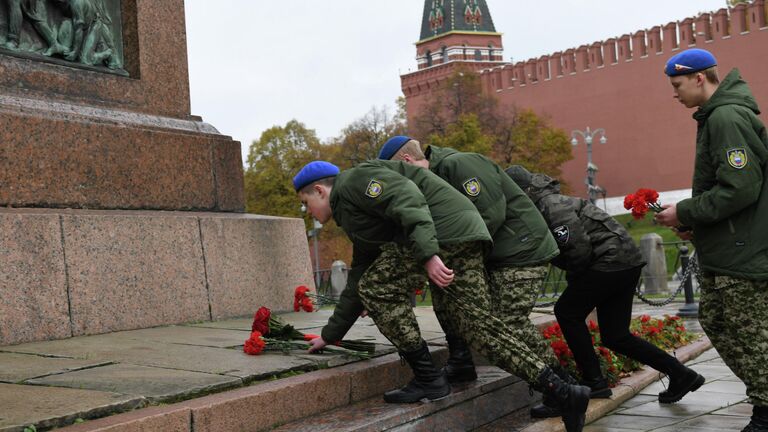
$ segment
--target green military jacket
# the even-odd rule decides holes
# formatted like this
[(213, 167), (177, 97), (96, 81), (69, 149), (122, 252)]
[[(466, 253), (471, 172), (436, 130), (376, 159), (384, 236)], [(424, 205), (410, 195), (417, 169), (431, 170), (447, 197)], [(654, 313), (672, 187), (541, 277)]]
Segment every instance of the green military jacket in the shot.
[(505, 266), (522, 267), (547, 263), (559, 254), (558, 246), (548, 229), (546, 222), (526, 194), (493, 162), (480, 154), (459, 152), (453, 149), (430, 146), (425, 152), (430, 164), (430, 170), (442, 178), (472, 201), (481, 215), (494, 241), (493, 249), (487, 257), (487, 265), (490, 269)]
[(397, 161), (376, 161), (365, 162), (341, 173), (335, 179), (330, 197), (330, 203), (335, 221), (345, 232), (353, 244), (353, 256), (347, 284), (329, 321), (322, 331), (322, 338), (327, 342), (335, 342), (341, 339), (355, 322), (363, 308), (357, 292), (357, 286), (362, 275), (378, 256), (382, 245), (393, 242), (409, 246), (416, 260), (423, 263), (438, 253), (441, 245), (478, 241), (486, 243), (489, 250), (492, 244), (491, 237), (475, 207), (465, 198), (444, 181), (429, 171)]
[(643, 266), (645, 262), (639, 249), (623, 226), (601, 209), (584, 199), (561, 195), (559, 182), (543, 174), (526, 174), (530, 176), (525, 183), (525, 191), (539, 209), (558, 244), (561, 254), (551, 262), (570, 273), (579, 273), (587, 270), (606, 271), (618, 271)]
[(756, 280), (768, 280), (768, 188), (766, 184), (768, 164), (768, 136), (764, 125), (757, 116), (760, 112), (752, 93), (735, 68), (729, 73), (709, 100), (692, 116), (698, 122), (695, 166), (693, 180), (693, 197), (677, 203), (678, 218), (682, 224), (693, 227), (696, 252), (703, 270), (717, 274)]

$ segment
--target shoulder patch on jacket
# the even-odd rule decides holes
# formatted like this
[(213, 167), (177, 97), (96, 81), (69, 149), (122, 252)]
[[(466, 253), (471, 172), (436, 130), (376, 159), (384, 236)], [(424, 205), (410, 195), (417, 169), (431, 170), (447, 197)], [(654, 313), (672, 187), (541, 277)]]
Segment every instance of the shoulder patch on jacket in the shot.
[(382, 184), (378, 180), (372, 179), (369, 183), (366, 189), (365, 195), (371, 198), (377, 198), (383, 192), (383, 188)]
[(746, 150), (742, 147), (743, 148), (734, 148), (727, 151), (727, 159), (730, 166), (737, 169), (742, 169), (747, 165), (748, 161)]
[(479, 195), (481, 191), (481, 187), (479, 182), (477, 178), (471, 178), (463, 183), (463, 188), (467, 195), (472, 196), (470, 197), (475, 197)]
[(552, 232), (558, 244), (563, 245), (568, 242), (570, 237), (570, 233), (569, 229), (567, 225), (562, 225), (553, 229)]

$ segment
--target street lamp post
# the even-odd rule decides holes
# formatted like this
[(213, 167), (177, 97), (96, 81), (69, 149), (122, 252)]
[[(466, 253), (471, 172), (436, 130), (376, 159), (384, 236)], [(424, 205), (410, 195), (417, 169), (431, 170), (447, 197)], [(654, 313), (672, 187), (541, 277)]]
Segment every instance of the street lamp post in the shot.
[(313, 243), (315, 266), (316, 271), (315, 276), (316, 289), (319, 289), (321, 282), (321, 277), (319, 255), (318, 236), (319, 238), (320, 230), (323, 225), (316, 219), (313, 218), (313, 229), (309, 230), (308, 235), (313, 238)]
[(592, 131), (588, 126), (585, 131), (577, 130), (573, 130), (571, 144), (576, 147), (579, 143), (578, 136), (581, 136), (587, 147), (587, 175), (585, 183), (587, 185), (589, 201), (593, 204), (596, 202), (597, 194), (605, 192), (603, 188), (595, 184), (595, 178), (599, 168), (592, 162), (592, 145), (594, 137), (600, 136), (599, 142), (604, 145), (607, 141), (604, 128), (600, 128)]

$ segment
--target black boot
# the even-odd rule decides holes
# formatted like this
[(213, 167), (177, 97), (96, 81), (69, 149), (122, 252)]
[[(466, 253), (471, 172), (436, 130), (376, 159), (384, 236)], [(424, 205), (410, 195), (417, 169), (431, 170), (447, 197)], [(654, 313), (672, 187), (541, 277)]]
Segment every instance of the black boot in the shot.
[(753, 406), (753, 414), (750, 422), (741, 432), (768, 432), (768, 407)]
[(414, 374), (414, 378), (404, 387), (400, 389), (389, 391), (384, 394), (384, 400), (388, 403), (415, 403), (422, 399), (434, 400), (447, 396), (451, 390), (449, 385), (443, 373), (435, 367), (426, 342), (422, 341), (421, 347), (412, 352), (401, 352), (401, 355), (410, 366)]
[(551, 368), (544, 368), (537, 380), (542, 389), (544, 394), (550, 396), (556, 401), (562, 412), (562, 419), (567, 432), (582, 432), (585, 421), (585, 413), (587, 409), (589, 401), (590, 389), (584, 386), (566, 384)]
[[(534, 406), (530, 409), (530, 416), (533, 418), (549, 418), (560, 417), (562, 413), (557, 401), (553, 395), (544, 393), (542, 403), (538, 405)], [(556, 366), (551, 368), (565, 383), (573, 385), (578, 383), (563, 367)]]
[(678, 401), (684, 397), (687, 393), (695, 391), (703, 385), (705, 381), (704, 377), (691, 369), (683, 366), (680, 373), (670, 377), (669, 386), (665, 391), (659, 393), (659, 403), (670, 404)]
[(462, 338), (457, 336), (446, 335), (449, 351), (449, 357), (443, 370), (449, 383), (453, 384), (473, 381), (477, 379), (477, 375), (473, 361), (471, 352), (469, 348)]
[(582, 379), (580, 383), (581, 384), (590, 388), (590, 398), (594, 399), (599, 398), (610, 398), (612, 395), (612, 391), (610, 387), (606, 378), (601, 375), (599, 377), (587, 378)]

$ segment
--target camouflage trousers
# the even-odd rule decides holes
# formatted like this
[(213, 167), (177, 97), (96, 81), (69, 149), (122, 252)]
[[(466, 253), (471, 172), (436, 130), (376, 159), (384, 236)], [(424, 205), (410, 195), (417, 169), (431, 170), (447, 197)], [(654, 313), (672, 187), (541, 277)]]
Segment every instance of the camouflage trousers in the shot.
[(411, 294), (417, 287), (424, 286), (426, 279), (425, 271), (416, 261), (406, 247), (393, 243), (388, 243), (381, 247), (381, 253), (371, 265), (363, 274), (358, 285), (358, 293), (363, 305), (381, 333), (401, 352), (408, 352), (413, 351), (421, 347), (422, 339), (417, 321), (411, 303)]
[(765, 324), (768, 320), (768, 281), (755, 281), (725, 276), (706, 275), (701, 278), (701, 296), (699, 308), (699, 322), (726, 364), (746, 385), (747, 393), (753, 405), (768, 406), (768, 329)]
[(548, 271), (548, 266), (533, 266), (531, 267), (503, 267), (491, 270), (488, 274), (488, 281), (491, 303), (492, 313), (503, 322), (516, 338), (522, 342), (550, 366), (560, 365), (550, 345), (535, 325), (531, 322), (530, 317), (536, 298), (542, 286)]
[(470, 346), (483, 355), (495, 365), (525, 380), (537, 388), (537, 379), (541, 372), (549, 363), (529, 347), (506, 323), (492, 313), (492, 301), (486, 279), (481, 245), (477, 243), (462, 243), (454, 245), (448, 245), (441, 249), (440, 256), (448, 268), (454, 269), (454, 282), (445, 288), (431, 286), (434, 311), (446, 331), (461, 336)]

